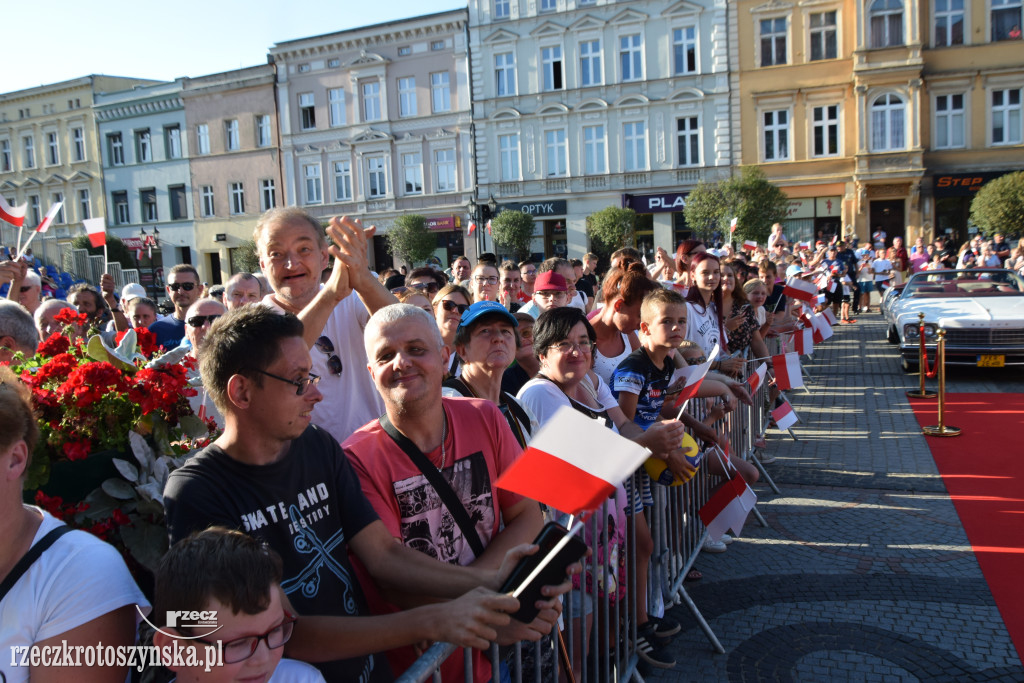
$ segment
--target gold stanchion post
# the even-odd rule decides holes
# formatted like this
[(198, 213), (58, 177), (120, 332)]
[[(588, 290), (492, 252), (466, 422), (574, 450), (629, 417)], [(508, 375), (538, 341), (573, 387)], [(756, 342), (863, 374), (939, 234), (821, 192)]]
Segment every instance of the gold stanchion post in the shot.
[(936, 436), (955, 436), (960, 435), (962, 429), (944, 424), (945, 391), (945, 330), (941, 328), (938, 332), (937, 352), (938, 392), (938, 425), (922, 427), (922, 431), (925, 435)]
[(909, 398), (922, 399), (929, 399), (934, 398), (938, 395), (934, 391), (926, 390), (925, 383), (927, 372), (926, 352), (925, 348), (924, 329), (924, 322), (925, 314), (919, 311), (919, 363), (920, 385), (919, 391), (909, 390), (905, 393)]

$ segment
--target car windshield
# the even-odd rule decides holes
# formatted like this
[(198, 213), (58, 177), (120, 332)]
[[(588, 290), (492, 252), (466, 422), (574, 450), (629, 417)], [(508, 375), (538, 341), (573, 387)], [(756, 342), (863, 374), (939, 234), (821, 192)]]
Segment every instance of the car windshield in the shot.
[(1013, 271), (1002, 269), (963, 269), (961, 270), (947, 270), (927, 271), (914, 275), (907, 284), (901, 298), (959, 298), (1024, 296), (1024, 279)]

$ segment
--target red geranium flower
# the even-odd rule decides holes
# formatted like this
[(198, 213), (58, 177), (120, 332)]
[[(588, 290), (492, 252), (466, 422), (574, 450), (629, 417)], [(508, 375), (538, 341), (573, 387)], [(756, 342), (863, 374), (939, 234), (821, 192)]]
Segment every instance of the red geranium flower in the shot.
[(88, 441), (68, 441), (63, 444), (62, 448), (65, 455), (69, 461), (84, 460), (90, 455), (91, 449)]
[(60, 311), (54, 316), (54, 320), (65, 325), (85, 325), (88, 321), (88, 315), (84, 313), (80, 313), (76, 310), (71, 308), (65, 308)]
[(70, 347), (70, 341), (62, 333), (54, 332), (50, 337), (39, 345), (37, 352), (45, 357), (53, 357), (67, 353)]

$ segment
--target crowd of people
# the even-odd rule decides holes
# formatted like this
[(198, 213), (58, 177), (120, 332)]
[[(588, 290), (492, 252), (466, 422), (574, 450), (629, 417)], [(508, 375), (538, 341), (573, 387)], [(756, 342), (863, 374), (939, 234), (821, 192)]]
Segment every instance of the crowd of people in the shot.
[[(236, 273), (218, 292), (204, 286), (192, 265), (178, 264), (167, 271), (165, 291), (172, 308), (165, 316), (138, 283), (116, 290), (112, 276), (72, 287), (66, 300), (42, 298), (39, 274), (25, 261), (0, 263), (0, 280), (11, 283), (7, 301), (0, 302), (0, 506), (0, 579), (23, 576), (0, 600), (5, 645), (136, 641), (137, 611), (149, 606), (117, 553), (99, 539), (67, 528), (43, 510), (22, 503), (22, 484), (38, 435), (28, 391), (2, 363), (29, 354), (61, 327), (53, 317), (68, 307), (88, 317), (72, 334), (110, 339), (129, 328), (148, 328), (163, 351), (192, 358), (193, 410), (216, 420), (221, 436), (171, 474), (163, 497), (170, 548), (156, 575), (151, 619), (155, 644), (193, 635), (165, 617), (176, 610), (217, 611), (225, 665), (209, 672), (171, 662), (177, 680), (385, 681), (409, 667), (424, 641), (446, 641), (469, 649), (556, 638), (560, 621), (572, 620), (574, 668), (595, 641), (590, 632), (608, 582), (574, 565), (560, 584), (545, 587), (533, 622), (511, 620), (518, 601), (497, 591), (546, 523), (565, 514), (494, 486), (536, 434), (562, 407), (577, 411), (607, 429), (644, 446), (683, 481), (693, 472), (680, 447), (685, 433), (728, 454), (731, 415), (740, 402), (750, 404), (748, 359), (768, 357), (768, 340), (798, 330), (807, 305), (783, 294), (787, 277), (816, 281), (826, 300), (810, 308), (832, 307), (842, 323), (870, 310), (872, 293), (935, 263), (1024, 267), (1024, 241), (1011, 251), (999, 235), (991, 244), (974, 239), (955, 254), (942, 243), (857, 249), (843, 241), (792, 244), (777, 224), (763, 249), (710, 248), (698, 240), (683, 241), (673, 254), (658, 248), (650, 265), (634, 248), (619, 249), (601, 278), (595, 253), (578, 260), (501, 261), (485, 253), (476, 264), (459, 255), (446, 270), (433, 266), (373, 273), (367, 260), (370, 230), (354, 219), (333, 218), (327, 227), (298, 208), (278, 208), (264, 214), (254, 231), (262, 274)], [(613, 598), (637, 625), (636, 651), (647, 665), (667, 669), (677, 664), (668, 646), (681, 625), (647, 605), (647, 570), (654, 548), (649, 522), (655, 483), (642, 470), (609, 498), (611, 515), (587, 544), (623, 572), (627, 547), (636, 548), (636, 599), (621, 600), (627, 587), (619, 585)], [(704, 362), (720, 348), (699, 394), (704, 418), (675, 413), (676, 370)], [(714, 480), (723, 481), (734, 467), (749, 484), (758, 481), (759, 469), (736, 453), (705, 461)], [(507, 680), (510, 666), (477, 653), (473, 669), (476, 681)], [(562, 616), (563, 596), (576, 580), (590, 597)], [(4, 680), (46, 680), (43, 672), (1, 664)], [(443, 680), (462, 680), (463, 661), (453, 656), (442, 667)], [(84, 681), (123, 679), (123, 668), (84, 672)], [(727, 534), (706, 541), (704, 552), (725, 552), (732, 538)]]

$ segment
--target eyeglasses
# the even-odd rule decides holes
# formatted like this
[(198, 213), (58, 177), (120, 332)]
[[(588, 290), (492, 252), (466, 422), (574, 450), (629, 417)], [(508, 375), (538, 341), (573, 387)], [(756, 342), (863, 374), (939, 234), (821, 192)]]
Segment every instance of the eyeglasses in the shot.
[(417, 283), (409, 284), (408, 286), (414, 289), (421, 291), (425, 291), (430, 294), (436, 294), (439, 290), (439, 285), (435, 282), (431, 282), (427, 283)]
[(562, 291), (554, 290), (546, 290), (544, 291), (539, 291), (535, 292), (535, 295), (543, 299), (552, 299), (563, 298), (567, 296), (566, 292)]
[(166, 286), (174, 292), (177, 292), (182, 289), (185, 291), (192, 291), (195, 287), (197, 283), (189, 282), (185, 282), (183, 283), (171, 283)]
[(222, 315), (220, 314), (214, 314), (212, 315), (198, 315), (190, 317), (186, 320), (187, 324), (194, 328), (201, 328), (208, 320), (211, 324)]
[[(261, 640), (266, 642), (268, 649), (276, 649), (281, 647), (289, 641), (298, 618), (286, 612), (284, 621), (272, 629), (262, 634), (243, 637), (222, 643), (223, 664), (231, 664), (246, 660), (254, 654)], [(213, 645), (214, 642), (199, 638), (201, 642)]]
[(456, 302), (449, 300), (443, 300), (440, 302), (445, 312), (451, 312), (458, 310), (460, 316), (465, 313), (469, 306), (465, 304), (457, 304)]
[(499, 278), (496, 276), (474, 276), (474, 281), (479, 284), (485, 284), (494, 285), (498, 283)]
[(536, 274), (536, 268), (532, 268), (521, 272), (522, 277), (523, 276), (534, 275)]
[(254, 369), (253, 371), (292, 385), (296, 387), (296, 396), (301, 396), (305, 394), (310, 386), (316, 386), (319, 382), (321, 376), (310, 373), (307, 377), (301, 379), (295, 380), (288, 379), (263, 370)]
[(580, 342), (575, 342), (564, 341), (549, 345), (549, 349), (555, 349), (561, 354), (565, 355), (574, 351), (580, 353), (589, 353), (596, 344), (588, 339)]
[(339, 356), (335, 354), (335, 348), (330, 339), (326, 336), (320, 336), (315, 342), (314, 347), (325, 354), (329, 356), (327, 363), (328, 370), (334, 375), (340, 375), (343, 368), (342, 362)]

